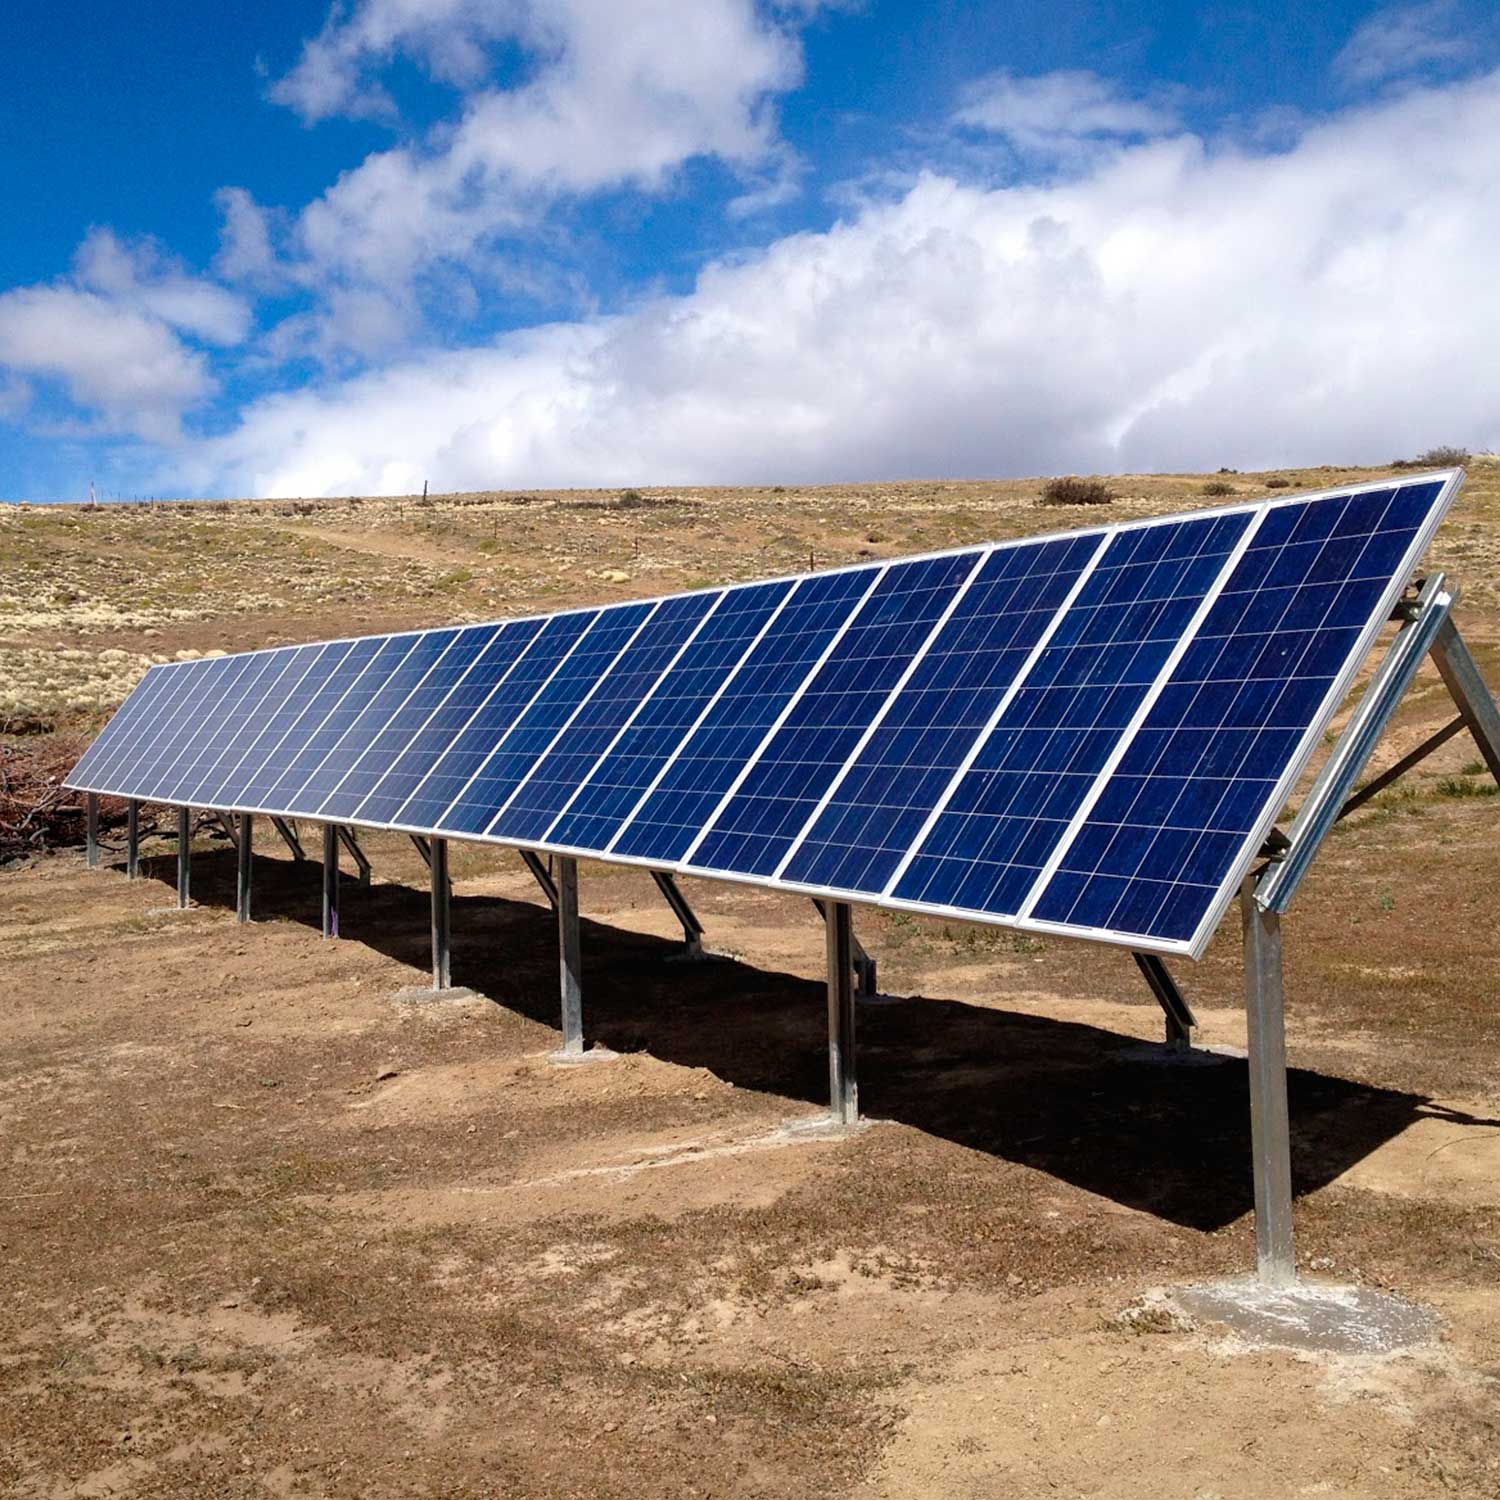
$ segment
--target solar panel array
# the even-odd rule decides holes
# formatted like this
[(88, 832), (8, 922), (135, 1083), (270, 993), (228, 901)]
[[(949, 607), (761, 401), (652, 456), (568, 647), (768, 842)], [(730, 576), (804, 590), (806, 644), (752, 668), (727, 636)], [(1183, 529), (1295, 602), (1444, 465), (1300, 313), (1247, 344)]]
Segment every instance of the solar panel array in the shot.
[(81, 760), (68, 785), (142, 800), (309, 818), (564, 852), (1198, 956), (1462, 480), (1456, 472), (541, 617), (268, 650), (153, 667)]

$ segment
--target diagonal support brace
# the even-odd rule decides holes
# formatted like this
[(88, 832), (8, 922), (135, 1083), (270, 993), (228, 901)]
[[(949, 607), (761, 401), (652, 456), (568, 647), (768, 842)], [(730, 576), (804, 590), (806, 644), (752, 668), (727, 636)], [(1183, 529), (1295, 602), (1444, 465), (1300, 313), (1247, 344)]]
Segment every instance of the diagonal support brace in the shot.
[(557, 911), (559, 900), (559, 890), (558, 885), (546, 863), (533, 850), (521, 849), (518, 853), (546, 897), (553, 910)]
[(651, 874), (658, 889), (682, 926), (684, 938), (684, 955), (695, 958), (703, 956), (702, 936), (705, 929), (671, 873), (652, 869)]
[(274, 828), (290, 849), (295, 861), (301, 862), (307, 860), (307, 855), (302, 845), (295, 826), (283, 817), (274, 815), (270, 818)]
[(1196, 1017), (1159, 955), (1135, 952), (1132, 956), (1166, 1017), (1166, 1044), (1169, 1050), (1180, 1052), (1191, 1049), (1192, 1030), (1197, 1024)]
[(372, 869), (370, 862), (360, 846), (352, 829), (344, 825), (337, 825), (337, 838), (355, 861), (359, 871), (358, 878), (361, 887), (370, 886)]

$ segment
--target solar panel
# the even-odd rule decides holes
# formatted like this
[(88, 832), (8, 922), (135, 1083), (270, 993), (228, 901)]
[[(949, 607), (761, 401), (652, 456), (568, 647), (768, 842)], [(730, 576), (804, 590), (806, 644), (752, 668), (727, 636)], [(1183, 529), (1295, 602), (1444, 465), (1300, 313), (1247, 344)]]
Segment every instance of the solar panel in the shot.
[(529, 619), (291, 647), (152, 668), (74, 770), (69, 786), (147, 800), (320, 819), (563, 852), (1198, 956), (1462, 481), (1455, 472), (687, 594)]

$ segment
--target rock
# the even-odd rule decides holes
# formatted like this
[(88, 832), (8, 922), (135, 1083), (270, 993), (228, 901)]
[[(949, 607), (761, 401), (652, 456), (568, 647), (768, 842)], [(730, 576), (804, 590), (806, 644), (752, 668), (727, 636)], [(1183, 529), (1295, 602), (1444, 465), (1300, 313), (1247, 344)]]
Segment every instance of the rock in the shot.
[(399, 1070), (393, 1066), (388, 1066), (377, 1073), (376, 1078), (377, 1082), (387, 1081), (396, 1077), (399, 1075)]

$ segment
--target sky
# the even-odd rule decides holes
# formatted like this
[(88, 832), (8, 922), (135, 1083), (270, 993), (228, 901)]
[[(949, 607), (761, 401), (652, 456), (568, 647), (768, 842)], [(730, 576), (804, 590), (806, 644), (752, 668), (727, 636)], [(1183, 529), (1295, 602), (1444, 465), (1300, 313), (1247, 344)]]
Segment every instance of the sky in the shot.
[(1378, 463), (1440, 444), (1500, 448), (1500, 12), (1491, 0), (1300, 4), (818, 0), (271, 0), (233, 8), (138, 0), (126, 8), (9, 0), (0, 29), (0, 500), (105, 496), (305, 496), (533, 487), (815, 482)]

